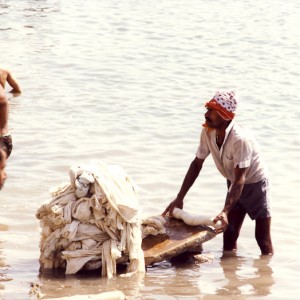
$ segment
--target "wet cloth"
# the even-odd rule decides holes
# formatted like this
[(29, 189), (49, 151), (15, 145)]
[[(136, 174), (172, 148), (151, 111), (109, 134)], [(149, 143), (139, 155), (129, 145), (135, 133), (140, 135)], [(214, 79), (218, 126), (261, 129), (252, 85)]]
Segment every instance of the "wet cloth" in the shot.
[[(186, 224), (190, 226), (207, 226), (213, 229), (219, 228), (219, 224), (212, 222), (214, 218), (203, 215), (193, 214), (178, 208), (174, 208), (172, 217), (181, 220)], [(162, 215), (147, 217), (142, 220), (142, 237), (143, 239), (148, 236), (152, 235), (153, 236), (161, 234), (166, 234), (166, 229), (165, 225), (167, 222), (166, 220)]]
[(7, 158), (9, 157), (12, 151), (13, 146), (12, 142), (12, 138), (10, 134), (2, 134), (4, 135), (0, 135), (0, 144), (2, 143), (4, 147), (5, 153), (6, 151)]
[(116, 274), (116, 265), (118, 260), (129, 261), (127, 272), (144, 272), (144, 258), (141, 246), (142, 241), (140, 224), (139, 207), (136, 190), (136, 185), (120, 166), (108, 166), (97, 162), (86, 166), (74, 166), (69, 170), (70, 182), (61, 185), (51, 192), (51, 199), (43, 204), (37, 211), (36, 216), (40, 221), (41, 230), (40, 251), (40, 263), (42, 269), (66, 268), (66, 274), (73, 274), (82, 269), (93, 269), (102, 267), (102, 275), (110, 278)]
[(201, 132), (200, 143), (196, 152), (196, 156), (201, 159), (206, 159), (211, 154), (216, 165), (221, 174), (230, 181), (234, 181), (234, 169), (238, 166), (241, 168), (247, 168), (246, 173), (245, 184), (248, 184), (258, 182), (268, 177), (266, 169), (261, 158), (259, 146), (251, 132), (245, 129), (233, 120), (226, 129), (224, 141), (220, 150), (216, 142), (216, 131), (204, 127)]

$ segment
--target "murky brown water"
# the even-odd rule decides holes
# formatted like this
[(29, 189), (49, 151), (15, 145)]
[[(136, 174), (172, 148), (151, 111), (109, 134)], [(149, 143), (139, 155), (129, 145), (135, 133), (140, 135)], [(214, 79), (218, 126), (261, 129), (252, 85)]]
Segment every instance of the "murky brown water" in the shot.
[[(300, 264), (298, 255), (299, 243), (299, 135), (298, 131), (300, 115), (298, 90), (299, 74), (299, 19), (297, 15), (300, 3), (291, 0), (284, 3), (277, 1), (185, 1), (103, 1), (8, 0), (0, 2), (1, 65), (9, 67), (20, 81), (24, 91), (20, 97), (10, 99), (10, 129), (14, 139), (14, 151), (8, 163), (8, 180), (0, 195), (0, 299), (30, 299), (31, 284), (38, 286), (45, 299), (76, 294), (92, 294), (119, 289), (132, 299), (298, 299), (299, 289), (298, 283)], [(273, 237), (276, 255), (271, 259), (261, 258), (254, 237), (254, 223), (247, 219), (242, 230), (237, 254), (222, 254), (222, 236), (205, 243), (204, 252), (214, 256), (213, 262), (173, 264), (167, 261), (147, 269), (146, 277), (118, 278), (108, 281), (97, 274), (66, 276), (39, 276), (39, 225), (34, 215), (40, 204), (48, 198), (48, 189), (67, 180), (69, 167), (75, 163), (83, 163), (94, 159), (121, 165), (141, 187), (140, 200), (143, 215), (160, 214), (177, 193), (188, 166), (196, 151), (204, 112), (202, 105), (218, 88), (236, 88), (242, 101), (239, 110), (238, 121), (253, 129), (261, 145), (270, 170), (273, 186)], [(186, 197), (185, 210), (215, 216), (223, 206), (225, 183), (214, 167), (212, 161), (208, 161), (199, 179)]]

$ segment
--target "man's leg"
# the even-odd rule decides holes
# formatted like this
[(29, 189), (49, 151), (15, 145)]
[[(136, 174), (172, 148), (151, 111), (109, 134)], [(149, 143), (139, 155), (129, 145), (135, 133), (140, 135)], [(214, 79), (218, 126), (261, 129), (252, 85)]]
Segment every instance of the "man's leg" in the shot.
[(239, 236), (240, 230), (242, 226), (246, 213), (241, 207), (236, 206), (229, 212), (228, 217), (228, 221), (229, 223), (223, 235), (223, 250), (228, 251), (236, 250), (237, 248), (237, 240)]
[(273, 255), (274, 253), (271, 237), (270, 229), (271, 227), (271, 217), (267, 217), (269, 218), (262, 218), (256, 219), (255, 236), (258, 244), (261, 250), (262, 255)]

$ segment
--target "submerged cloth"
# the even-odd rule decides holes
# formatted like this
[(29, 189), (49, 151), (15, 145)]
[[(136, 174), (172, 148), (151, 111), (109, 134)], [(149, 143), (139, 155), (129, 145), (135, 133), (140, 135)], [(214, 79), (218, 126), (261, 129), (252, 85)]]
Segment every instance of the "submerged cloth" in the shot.
[(51, 192), (52, 198), (41, 206), (37, 211), (36, 216), (40, 221), (41, 230), (40, 251), (40, 262), (42, 269), (66, 268), (66, 274), (73, 274), (84, 268), (91, 269), (102, 267), (102, 275), (110, 278), (116, 274), (116, 265), (118, 259), (129, 260), (128, 272), (144, 272), (144, 256), (141, 247), (141, 233), (139, 211), (139, 205), (137, 197), (136, 185), (120, 166), (108, 166), (104, 164), (95, 163), (87, 166), (72, 167), (69, 172), (70, 182), (63, 184)]
[(7, 158), (9, 157), (12, 151), (13, 146), (12, 143), (12, 138), (10, 134), (3, 134), (5, 135), (0, 135), (0, 144), (2, 144), (7, 156)]
[(236, 109), (237, 109), (237, 100), (235, 96), (235, 91), (230, 91), (232, 92), (216, 92), (215, 96), (210, 101), (205, 104), (205, 107), (216, 110), (221, 117), (225, 120), (231, 120), (234, 118)]
[(203, 128), (201, 134), (200, 143), (196, 153), (196, 156), (201, 159), (206, 159), (211, 153), (216, 166), (221, 174), (230, 181), (234, 181), (234, 169), (238, 166), (241, 168), (247, 168), (246, 173), (245, 184), (251, 184), (262, 180), (268, 177), (267, 172), (261, 157), (259, 147), (253, 135), (248, 131), (232, 120), (226, 130), (224, 141), (220, 150), (216, 143), (216, 131)]

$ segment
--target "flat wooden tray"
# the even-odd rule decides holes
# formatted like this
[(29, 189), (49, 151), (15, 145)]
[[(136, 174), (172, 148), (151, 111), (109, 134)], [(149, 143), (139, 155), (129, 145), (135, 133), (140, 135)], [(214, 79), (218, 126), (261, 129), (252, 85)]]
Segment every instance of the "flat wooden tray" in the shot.
[(194, 252), (201, 253), (202, 249), (202, 244), (207, 241), (215, 237), (216, 235), (213, 230), (207, 227), (201, 226), (191, 226), (187, 225), (182, 221), (177, 219), (168, 219), (165, 225), (166, 230), (166, 234), (162, 234), (155, 236), (149, 236), (143, 239), (142, 244), (142, 248), (144, 252), (145, 261), (145, 265), (150, 265), (154, 263), (169, 259), (178, 255), (185, 252)]

